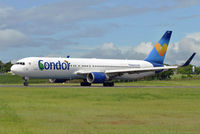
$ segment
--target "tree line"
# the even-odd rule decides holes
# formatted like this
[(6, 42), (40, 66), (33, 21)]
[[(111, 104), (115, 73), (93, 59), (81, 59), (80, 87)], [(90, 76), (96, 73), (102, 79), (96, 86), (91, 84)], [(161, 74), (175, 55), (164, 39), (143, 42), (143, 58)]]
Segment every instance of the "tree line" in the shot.
[(0, 63), (0, 72), (2, 73), (9, 72), (11, 67), (13, 64), (11, 62), (3, 63), (1, 60)]
[[(200, 73), (200, 67), (198, 67), (193, 65), (189, 65), (185, 67), (181, 67), (175, 70), (170, 70), (160, 73), (159, 73), (149, 79), (155, 79), (162, 80), (171, 79), (171, 76), (175, 74), (175, 73), (178, 74), (183, 74), (188, 76), (189, 77), (194, 74), (195, 75), (199, 75)], [(193, 70), (193, 66), (194, 68), (194, 73)]]

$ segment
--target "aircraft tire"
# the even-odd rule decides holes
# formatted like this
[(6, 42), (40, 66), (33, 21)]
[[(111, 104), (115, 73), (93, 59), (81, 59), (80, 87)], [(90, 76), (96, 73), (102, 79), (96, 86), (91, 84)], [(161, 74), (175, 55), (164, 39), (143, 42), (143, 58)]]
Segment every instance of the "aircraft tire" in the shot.
[(102, 84), (104, 85), (102, 86), (109, 87), (113, 87), (114, 86), (114, 82), (106, 82)]
[(83, 86), (91, 86), (91, 83), (85, 82), (81, 82), (80, 85)]
[(24, 83), (24, 86), (28, 86), (28, 82), (26, 80)]

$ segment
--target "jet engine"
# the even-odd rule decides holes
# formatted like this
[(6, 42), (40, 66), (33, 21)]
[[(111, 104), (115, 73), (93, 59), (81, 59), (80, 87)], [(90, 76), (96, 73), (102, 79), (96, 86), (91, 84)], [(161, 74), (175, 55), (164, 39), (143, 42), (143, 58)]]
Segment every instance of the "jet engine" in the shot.
[(91, 72), (93, 73), (89, 73), (87, 76), (87, 82), (90, 83), (103, 83), (110, 78), (108, 78), (108, 77), (105, 73), (101, 72)]

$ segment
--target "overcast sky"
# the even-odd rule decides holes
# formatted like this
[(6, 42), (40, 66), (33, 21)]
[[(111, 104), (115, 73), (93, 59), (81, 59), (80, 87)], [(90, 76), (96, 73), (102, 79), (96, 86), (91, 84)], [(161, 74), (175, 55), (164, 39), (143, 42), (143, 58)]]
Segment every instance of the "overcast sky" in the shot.
[(169, 0), (165, 1), (161, 0), (144, 0), (140, 1), (136, 0), (0, 0), (0, 58), (5, 62), (12, 60), (17, 60), (24, 57), (35, 56), (50, 56), (65, 57), (69, 55), (72, 57), (85, 57), (129, 59), (136, 59), (143, 60), (151, 50), (154, 44), (159, 40), (166, 30), (172, 30), (173, 32), (170, 45), (166, 57), (165, 63), (172, 64), (181, 64), (194, 52), (198, 52), (192, 64), (200, 65), (199, 59), (200, 45), (200, 0)]

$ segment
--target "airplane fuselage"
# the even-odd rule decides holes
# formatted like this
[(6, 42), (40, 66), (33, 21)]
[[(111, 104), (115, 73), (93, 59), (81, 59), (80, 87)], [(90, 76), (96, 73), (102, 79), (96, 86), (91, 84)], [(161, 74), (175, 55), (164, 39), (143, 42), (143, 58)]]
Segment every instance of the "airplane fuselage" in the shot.
[[(84, 58), (54, 58), (48, 57), (50, 58), (42, 57), (28, 57), (30, 58), (25, 58), (18, 61), (17, 64), (13, 65), (11, 69), (16, 74), (21, 76), (22, 77), (34, 78), (53, 79), (86, 79), (86, 76), (77, 74), (78, 71), (91, 72), (104, 72), (107, 70), (127, 69), (128, 68), (149, 68), (154, 66), (150, 63), (146, 61), (136, 60), (128, 60), (106, 59)], [(142, 78), (146, 76), (154, 75), (156, 71), (153, 71), (149, 72), (140, 72), (132, 74), (128, 73), (126, 73), (120, 76), (115, 77), (114, 79), (127, 79), (132, 80)]]

